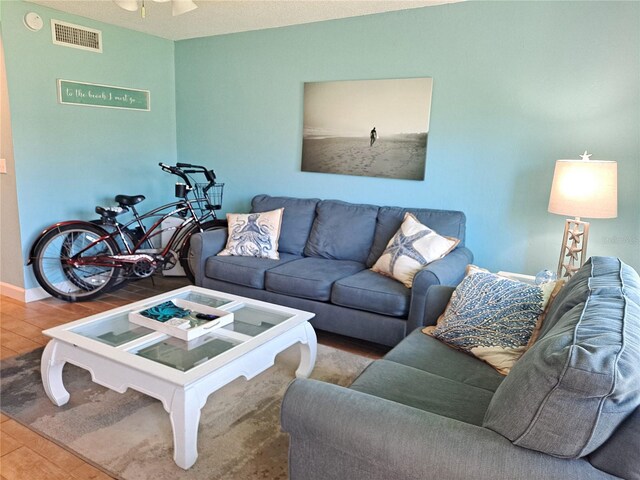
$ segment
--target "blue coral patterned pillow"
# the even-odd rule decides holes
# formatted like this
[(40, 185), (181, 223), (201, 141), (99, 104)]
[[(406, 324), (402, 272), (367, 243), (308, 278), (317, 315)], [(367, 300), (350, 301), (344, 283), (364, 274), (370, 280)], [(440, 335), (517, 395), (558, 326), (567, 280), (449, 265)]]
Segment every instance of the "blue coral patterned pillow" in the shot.
[(555, 296), (562, 282), (552, 282), (538, 286), (505, 278), (471, 266), (465, 279), (461, 282), (453, 293), (449, 303), (435, 326), (426, 327), (423, 332), (436, 338), (452, 347), (469, 353), (488, 363), (501, 373), (505, 375), (533, 342), (538, 331), (551, 298)]
[(268, 212), (244, 214), (227, 214), (228, 230), (228, 237), (226, 247), (217, 255), (224, 256), (247, 256), (274, 259), (279, 259), (278, 246), (284, 208), (279, 208)]

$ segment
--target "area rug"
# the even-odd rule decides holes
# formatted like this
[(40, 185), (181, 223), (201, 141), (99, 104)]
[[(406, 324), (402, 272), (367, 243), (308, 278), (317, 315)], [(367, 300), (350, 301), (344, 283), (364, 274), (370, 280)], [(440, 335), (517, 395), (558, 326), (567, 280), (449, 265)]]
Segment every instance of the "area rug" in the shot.
[[(178, 468), (173, 461), (172, 432), (169, 417), (159, 401), (132, 390), (120, 394), (93, 383), (88, 372), (69, 364), (65, 366), (63, 374), (64, 385), (71, 395), (70, 401), (63, 407), (55, 407), (46, 396), (40, 378), (40, 360), (42, 349), (3, 361), (0, 373), (1, 405), (2, 412), (74, 453), (116, 478), (126, 480), (179, 480), (232, 479), (245, 480), (258, 479), (287, 480), (288, 436), (280, 431), (280, 406), (286, 388), (294, 377), (299, 358), (299, 347), (294, 346), (277, 356), (275, 365), (252, 380), (238, 379), (210, 396), (201, 414), (198, 439), (198, 461), (187, 471)], [(347, 386), (372, 360), (319, 344), (316, 364), (311, 378)]]

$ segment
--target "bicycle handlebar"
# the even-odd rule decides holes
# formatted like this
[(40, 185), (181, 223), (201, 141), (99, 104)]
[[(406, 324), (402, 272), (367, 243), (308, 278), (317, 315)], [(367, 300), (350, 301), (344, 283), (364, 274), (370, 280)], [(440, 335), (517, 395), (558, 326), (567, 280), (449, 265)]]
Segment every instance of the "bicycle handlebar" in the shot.
[(215, 183), (216, 176), (213, 170), (210, 170), (203, 166), (196, 165), (185, 163), (178, 162), (175, 167), (182, 168), (188, 168), (192, 170), (184, 170), (185, 173), (203, 173), (209, 182)]
[[(189, 188), (192, 188), (191, 182), (187, 176), (187, 173), (203, 173), (209, 182), (209, 188), (215, 184), (216, 176), (213, 170), (209, 170), (203, 166), (194, 165), (185, 163), (178, 162), (175, 167), (159, 162), (159, 165), (162, 169), (164, 171), (178, 176), (184, 180)], [(189, 168), (192, 170), (181, 170), (184, 168)]]

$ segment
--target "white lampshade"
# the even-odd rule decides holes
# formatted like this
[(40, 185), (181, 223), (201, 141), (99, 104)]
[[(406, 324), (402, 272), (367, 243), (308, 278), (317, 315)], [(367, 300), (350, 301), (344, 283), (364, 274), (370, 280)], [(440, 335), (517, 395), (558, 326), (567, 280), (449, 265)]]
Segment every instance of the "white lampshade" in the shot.
[(569, 216), (591, 218), (617, 218), (617, 162), (613, 161), (581, 160), (558, 160), (556, 162), (548, 208), (548, 212)]
[(172, 15), (177, 16), (198, 8), (198, 6), (191, 0), (172, 0)]
[(124, 9), (128, 11), (137, 11), (139, 7), (138, 2), (137, 0), (113, 0), (115, 4)]
[[(170, 1), (172, 2), (172, 15), (177, 16), (195, 9), (199, 6), (192, 0), (153, 0), (157, 3), (166, 3)], [(137, 11), (140, 6), (138, 0), (112, 0), (120, 7), (129, 11)], [(144, 2), (142, 2), (143, 9), (144, 11)]]

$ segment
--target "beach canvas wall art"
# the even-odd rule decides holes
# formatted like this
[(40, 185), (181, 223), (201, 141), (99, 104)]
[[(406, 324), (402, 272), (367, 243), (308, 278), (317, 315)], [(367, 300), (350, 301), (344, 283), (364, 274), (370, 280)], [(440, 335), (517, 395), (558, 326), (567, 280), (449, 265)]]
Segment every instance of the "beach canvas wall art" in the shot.
[(432, 85), (432, 78), (321, 82), (312, 82), (304, 84), (304, 123), (302, 157), (302, 171), (415, 180), (424, 180), (426, 160), (426, 149), (429, 126)]

